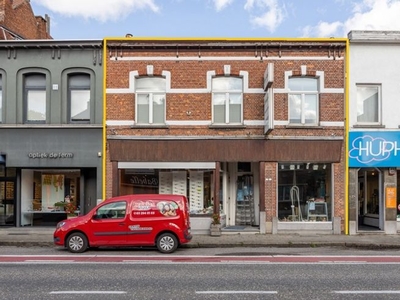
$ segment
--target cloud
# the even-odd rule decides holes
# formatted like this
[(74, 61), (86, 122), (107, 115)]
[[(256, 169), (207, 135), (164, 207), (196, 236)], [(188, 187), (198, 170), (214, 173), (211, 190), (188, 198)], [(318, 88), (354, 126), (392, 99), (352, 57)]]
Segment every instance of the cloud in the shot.
[(255, 11), (259, 13), (252, 15), (251, 23), (256, 27), (266, 28), (269, 32), (273, 33), (279, 25), (283, 22), (286, 17), (286, 10), (284, 4), (280, 5), (278, 0), (246, 0), (244, 8), (251, 13)]
[(134, 11), (148, 9), (154, 12), (159, 12), (160, 8), (155, 4), (155, 0), (78, 0), (30, 0), (36, 4), (40, 5), (53, 12), (59, 14), (70, 17), (82, 17), (86, 19), (93, 19), (101, 22), (112, 21), (117, 21), (127, 16)]
[(217, 11), (221, 11), (222, 10), (233, 2), (233, 0), (213, 0), (214, 2), (215, 7)]
[(354, 3), (351, 15), (344, 21), (325, 22), (321, 21), (317, 25), (313, 26), (309, 25), (303, 28), (303, 36), (313, 36), (324, 37), (339, 36), (346, 37), (349, 32), (353, 30), (400, 30), (400, 0), (362, 0)]

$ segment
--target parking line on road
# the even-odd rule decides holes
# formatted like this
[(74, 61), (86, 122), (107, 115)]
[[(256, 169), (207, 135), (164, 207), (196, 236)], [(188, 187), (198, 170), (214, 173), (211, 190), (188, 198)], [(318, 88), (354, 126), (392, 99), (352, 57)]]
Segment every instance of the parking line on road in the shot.
[(361, 290), (359, 291), (333, 291), (333, 293), (342, 294), (400, 294), (400, 291), (398, 290)]
[(122, 291), (53, 291), (49, 293), (52, 294), (125, 294), (128, 292)]
[(196, 291), (196, 294), (277, 294), (277, 291)]

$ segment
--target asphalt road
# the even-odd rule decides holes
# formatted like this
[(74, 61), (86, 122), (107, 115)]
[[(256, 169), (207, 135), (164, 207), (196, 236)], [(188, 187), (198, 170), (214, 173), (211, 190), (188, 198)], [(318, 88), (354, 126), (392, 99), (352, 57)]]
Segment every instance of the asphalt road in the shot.
[[(384, 256), (400, 256), (400, 250), (388, 248), (386, 249), (371, 249), (343, 247), (314, 247), (306, 246), (304, 247), (242, 247), (204, 248), (179, 248), (172, 255), (181, 256), (199, 256), (234, 255), (242, 256), (247, 255), (253, 256), (262, 255), (337, 255)], [(36, 246), (32, 247), (0, 246), (0, 255), (7, 255), (11, 254), (22, 255), (67, 255), (71, 254), (67, 250), (60, 247), (52, 246), (40, 247)], [(143, 255), (147, 256), (162, 255), (154, 248), (101, 248), (99, 249), (90, 249), (82, 254), (73, 254), (76, 255)], [(163, 255), (168, 256), (168, 254)]]
[(250, 264), (239, 262), (229, 262), (214, 264), (174, 264), (162, 262), (143, 262), (141, 263), (113, 263), (97, 264), (48, 262), (44, 263), (16, 263), (0, 264), (0, 299), (168, 299), (310, 299), (400, 299), (400, 264), (381, 263), (375, 264), (352, 263), (342, 264), (329, 263), (309, 264), (305, 263), (299, 264), (284, 263)]

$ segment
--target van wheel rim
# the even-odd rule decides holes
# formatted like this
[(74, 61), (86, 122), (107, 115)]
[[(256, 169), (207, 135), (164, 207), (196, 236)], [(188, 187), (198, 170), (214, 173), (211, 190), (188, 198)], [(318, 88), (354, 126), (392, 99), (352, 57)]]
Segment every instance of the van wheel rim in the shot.
[(167, 236), (163, 238), (162, 238), (160, 242), (160, 246), (163, 250), (167, 251), (171, 250), (174, 246), (174, 241), (171, 237)]
[(71, 238), (69, 242), (69, 246), (72, 250), (77, 251), (83, 248), (83, 242), (82, 238), (78, 237), (79, 236), (75, 236)]

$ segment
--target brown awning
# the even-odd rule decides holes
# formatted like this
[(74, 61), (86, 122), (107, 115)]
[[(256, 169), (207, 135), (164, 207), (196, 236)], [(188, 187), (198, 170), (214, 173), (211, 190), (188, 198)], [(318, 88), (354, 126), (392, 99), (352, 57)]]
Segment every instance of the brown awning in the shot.
[(136, 162), (175, 162), (179, 161), (183, 162), (228, 161), (247, 161), (252, 162), (267, 161), (290, 162), (339, 162), (341, 157), (343, 141), (339, 140), (231, 140), (116, 140), (108, 140), (109, 150), (111, 161)]

